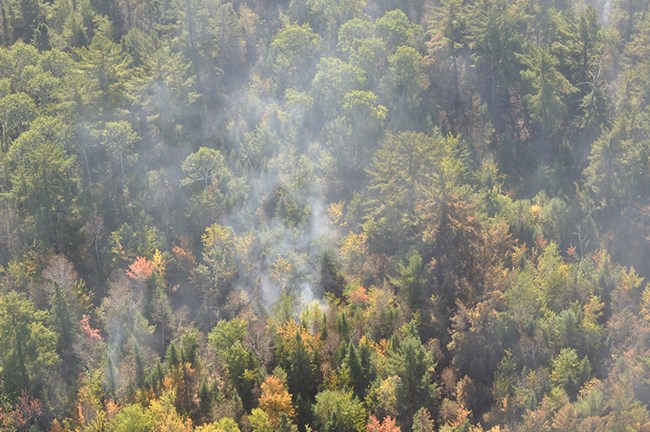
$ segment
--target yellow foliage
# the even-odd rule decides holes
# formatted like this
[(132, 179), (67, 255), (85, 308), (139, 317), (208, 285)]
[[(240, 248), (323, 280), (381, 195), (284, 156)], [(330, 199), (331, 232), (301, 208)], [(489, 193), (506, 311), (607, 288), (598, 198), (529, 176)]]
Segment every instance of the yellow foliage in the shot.
[(295, 410), (292, 404), (292, 398), (283, 381), (274, 375), (269, 375), (261, 385), (261, 395), (259, 399), (259, 407), (268, 414), (269, 419), (273, 426), (279, 426), (281, 419), (281, 413), (292, 419), (295, 415)]
[(153, 432), (192, 432), (192, 420), (188, 418), (183, 418), (177, 411), (174, 405), (175, 395), (172, 390), (167, 390), (161, 395), (160, 399), (155, 399), (150, 402), (149, 409), (155, 421)]
[(289, 320), (277, 329), (277, 333), (280, 338), (282, 344), (287, 352), (293, 352), (296, 348), (296, 336), (298, 333), (309, 354), (320, 349), (320, 335), (319, 331), (314, 334), (310, 333), (309, 330), (301, 326), (295, 320)]
[(388, 339), (382, 339), (378, 342), (376, 343), (369, 339), (368, 339), (364, 336), (363, 335), (362, 339), (368, 341), (368, 342), (373, 350), (378, 354), (383, 357), (384, 357), (388, 354), (389, 350), (389, 343), (390, 343)]
[(342, 227), (345, 226), (345, 222), (343, 220), (343, 210), (345, 205), (344, 200), (336, 203), (332, 203), (328, 206), (327, 211), (328, 220), (330, 224), (335, 225)]
[(533, 204), (530, 209), (530, 210), (533, 220), (537, 220), (542, 210), (542, 206), (538, 204)]
[(205, 424), (197, 427), (194, 430), (194, 432), (239, 432), (240, 430), (236, 423), (230, 418), (223, 418), (218, 421), (214, 423)]
[(52, 423), (50, 427), (49, 432), (65, 432), (65, 429), (57, 419), (55, 419)]
[(633, 268), (628, 271), (623, 270), (621, 273), (619, 288), (624, 291), (634, 291), (640, 288), (643, 282), (643, 278), (637, 274)]
[(459, 407), (455, 414), (455, 419), (449, 423), (453, 427), (459, 427), (465, 424), (471, 416), (471, 410), (469, 410), (465, 407), (463, 406), (459, 406)]
[(368, 238), (367, 234), (362, 232), (358, 234), (354, 233), (350, 233), (344, 238), (343, 243), (341, 247), (341, 252), (343, 256), (349, 259), (362, 256), (367, 254), (368, 248), (367, 242)]
[(642, 294), (642, 298), (641, 313), (643, 318), (646, 322), (650, 322), (650, 286), (646, 287)]
[(375, 401), (376, 408), (390, 415), (398, 415), (400, 411), (397, 398), (398, 390), (401, 384), (400, 377), (393, 375), (382, 380), (379, 386), (372, 388), (368, 396), (369, 400)]
[(167, 263), (162, 254), (157, 248), (153, 254), (152, 261), (154, 269), (161, 279), (164, 279), (167, 267)]
[(273, 279), (283, 287), (288, 279), (288, 276), (292, 274), (294, 270), (294, 265), (288, 259), (280, 257), (274, 262), (272, 266), (272, 273)]

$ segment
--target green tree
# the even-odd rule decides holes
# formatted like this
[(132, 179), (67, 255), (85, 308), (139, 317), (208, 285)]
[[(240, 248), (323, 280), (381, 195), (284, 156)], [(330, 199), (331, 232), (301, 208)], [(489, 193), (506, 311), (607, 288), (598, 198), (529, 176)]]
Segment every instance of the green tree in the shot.
[(397, 268), (399, 276), (390, 278), (392, 284), (396, 286), (399, 294), (402, 298), (404, 302), (411, 310), (415, 310), (422, 304), (423, 290), (425, 288), (426, 278), (424, 266), (422, 258), (419, 253), (415, 251), (409, 254), (407, 264), (399, 263)]
[(369, 38), (373, 37), (374, 32), (373, 23), (367, 20), (359, 18), (353, 18), (340, 26), (338, 32), (338, 50), (349, 56), (357, 51), (362, 41)]
[(217, 9), (215, 14), (210, 17), (209, 25), (214, 36), (214, 43), (218, 48), (219, 46), (216, 65), (225, 72), (235, 74), (240, 72), (246, 60), (247, 47), (244, 35), (245, 31), (241, 23), (237, 13), (231, 2), (223, 2)]
[(124, 174), (127, 163), (133, 159), (135, 155), (134, 148), (134, 144), (140, 139), (129, 123), (125, 121), (108, 121), (105, 125), (101, 132), (100, 139), (101, 144), (105, 147), (107, 152), (117, 165), (121, 185), (124, 187)]
[(196, 270), (200, 279), (199, 284), (203, 294), (201, 310), (204, 324), (207, 328), (212, 328), (217, 312), (217, 305), (223, 304), (230, 289), (230, 284), (235, 274), (235, 235), (231, 227), (215, 224), (208, 227), (202, 237), (203, 251), (203, 264), (199, 265)]
[(340, 270), (340, 265), (336, 260), (332, 253), (325, 252), (320, 259), (320, 284), (324, 292), (333, 294), (338, 297), (342, 296), (346, 281)]
[[(544, 48), (535, 48), (531, 56), (523, 60), (528, 68), (521, 73), (523, 78), (529, 82), (533, 89), (532, 93), (526, 96), (527, 101), (532, 119), (540, 125), (541, 140), (545, 148), (549, 146), (554, 135), (562, 123), (560, 119), (564, 117), (568, 111), (565, 99), (568, 95), (575, 93), (576, 89), (571, 84), (558, 70), (558, 60)], [(557, 150), (551, 146), (550, 151)]]
[(37, 107), (33, 100), (25, 93), (13, 93), (0, 99), (0, 125), (2, 128), (2, 151), (7, 152), (13, 139), (17, 138), (19, 134), (27, 130), (30, 124), (37, 117)]
[(48, 281), (50, 294), (50, 317), (53, 329), (57, 331), (59, 337), (58, 344), (58, 350), (59, 354), (65, 362), (64, 366), (72, 366), (74, 355), (73, 344), (77, 335), (77, 322), (80, 302), (89, 300), (79, 289), (83, 283), (78, 277), (77, 273), (72, 263), (63, 255), (56, 255), (50, 259), (47, 266), (43, 271), (42, 276)]
[(128, 54), (123, 51), (120, 45), (111, 40), (111, 23), (104, 18), (99, 20), (98, 29), (91, 42), (88, 46), (77, 49), (76, 53), (80, 57), (79, 68), (88, 82), (89, 88), (82, 90), (87, 93), (87, 103), (98, 104), (101, 110), (99, 114), (109, 115), (113, 109), (121, 107), (126, 101), (126, 87), (129, 76), (134, 72), (131, 67), (132, 61)]
[(340, 115), (344, 101), (344, 97), (348, 92), (363, 89), (365, 82), (364, 72), (359, 68), (346, 63), (335, 57), (322, 57), (317, 66), (317, 71), (312, 83), (312, 91), (314, 94), (314, 101), (320, 109), (325, 118), (334, 118)]
[(348, 368), (350, 375), (352, 387), (355, 395), (361, 400), (366, 396), (371, 382), (372, 375), (371, 366), (369, 363), (369, 355), (368, 348), (366, 344), (361, 345), (358, 351), (352, 340), (350, 340), (345, 357), (343, 358), (342, 365), (344, 365)]
[(16, 204), (25, 218), (33, 227), (33, 237), (36, 241), (52, 244), (60, 251), (70, 247), (70, 243), (73, 239), (79, 210), (77, 204), (78, 187), (77, 164), (74, 157), (68, 154), (60, 137), (59, 123), (47, 118), (42, 118), (38, 124), (15, 141), (9, 156), (14, 169), (11, 179), (12, 187), (9, 195)]
[(44, 385), (49, 375), (59, 360), (56, 350), (56, 334), (49, 329), (44, 324), (47, 319), (47, 313), (36, 309), (33, 303), (22, 294), (12, 291), (0, 297), (0, 339), (2, 339), (4, 348), (0, 353), (0, 373), (2, 377), (3, 394), (7, 395), (11, 400), (15, 400), (23, 391), (27, 390), (37, 395), (44, 395)]
[(401, 9), (396, 9), (387, 12), (381, 17), (377, 19), (374, 25), (376, 35), (383, 40), (388, 48), (389, 52), (395, 52), (401, 47), (416, 47), (420, 41), (421, 33), (419, 26), (410, 22), (407, 15)]
[(244, 344), (247, 333), (247, 323), (242, 319), (236, 318), (229, 321), (219, 321), (215, 327), (209, 332), (208, 339), (211, 347), (218, 356), (220, 362), (225, 369), (246, 410), (250, 411), (254, 405), (254, 399), (252, 393), (253, 388), (256, 384), (259, 365), (250, 348)]
[(638, 101), (632, 100), (629, 108), (621, 109), (610, 130), (605, 130), (593, 145), (589, 157), (589, 164), (584, 172), (587, 186), (594, 196), (597, 207), (613, 210), (629, 204), (642, 197), (646, 196), (648, 181), (647, 170), (649, 154), (648, 141), (641, 129), (638, 128), (637, 118), (639, 111)]
[(318, 37), (307, 24), (300, 25), (296, 24), (288, 24), (281, 29), (272, 41), (273, 57), (273, 65), (276, 76), (281, 77), (279, 80), (281, 90), (291, 85), (301, 87), (312, 80), (308, 70), (312, 67), (318, 53), (320, 41)]
[(562, 388), (567, 391), (570, 396), (575, 397), (581, 387), (589, 378), (591, 374), (591, 364), (587, 358), (579, 359), (577, 352), (571, 348), (562, 348), (559, 354), (552, 360), (551, 375), (551, 380), (553, 384)]
[(474, 3), (468, 9), (468, 39), (469, 45), (473, 50), (473, 56), (477, 64), (478, 70), (482, 83), (481, 90), (493, 114), (493, 121), (499, 132), (506, 127), (506, 119), (504, 114), (508, 112), (507, 99), (509, 88), (515, 86), (519, 82), (521, 66), (519, 55), (523, 53), (524, 41), (520, 28), (523, 17), (520, 9), (507, 0), (488, 0)]
[(196, 224), (198, 229), (203, 229), (217, 219), (227, 208), (226, 198), (229, 191), (229, 184), (233, 178), (231, 171), (226, 165), (224, 157), (219, 150), (205, 147), (201, 147), (199, 150), (189, 155), (182, 164), (182, 170), (185, 176), (180, 183), (193, 193), (189, 215)]
[(37, 0), (10, 0), (10, 11), (11, 9), (13, 19), (11, 25), (13, 32), (13, 36), (14, 40), (22, 39), (26, 42), (31, 42), (36, 28), (37, 27), (40, 13), (41, 2)]
[(418, 410), (413, 417), (413, 421), (412, 432), (434, 432), (435, 428), (435, 424), (428, 409), (423, 407)]
[(110, 420), (106, 426), (106, 430), (110, 432), (148, 432), (152, 430), (154, 426), (155, 420), (152, 413), (138, 404), (129, 404), (122, 408), (113, 419)]
[(316, 395), (316, 402), (313, 406), (315, 425), (319, 431), (326, 432), (364, 432), (367, 414), (361, 402), (354, 397), (352, 392), (346, 392), (329, 390), (325, 390)]
[(370, 186), (373, 195), (368, 204), (374, 209), (369, 213), (370, 218), (364, 227), (370, 238), (371, 245), (383, 251), (392, 252), (406, 245), (419, 231), (419, 209), (425, 198), (426, 192), (439, 175), (438, 165), (444, 139), (437, 129), (432, 136), (415, 132), (389, 133), (380, 149), (374, 154), (372, 165), (369, 170)]
[(418, 115), (423, 95), (430, 86), (429, 78), (426, 72), (426, 65), (423, 57), (414, 47), (400, 46), (393, 55), (388, 58), (389, 67), (383, 82), (384, 89), (384, 97), (391, 113), (395, 116), (397, 125), (403, 125), (406, 120)]
[(433, 380), (433, 372), (436, 364), (430, 353), (424, 347), (417, 336), (409, 335), (402, 339), (397, 349), (389, 356), (389, 373), (400, 378), (397, 393), (397, 404), (401, 407), (399, 416), (403, 424), (410, 425), (414, 415), (419, 408), (430, 406), (438, 401), (439, 391)]
[(368, 88), (376, 92), (380, 90), (386, 77), (385, 71), (388, 64), (389, 51), (385, 41), (378, 37), (371, 37), (366, 39), (362, 39), (357, 42), (355, 50), (351, 52), (349, 60), (350, 64), (360, 68), (365, 72), (368, 83)]
[(55, 327), (59, 333), (60, 345), (59, 353), (63, 357), (67, 357), (69, 358), (72, 352), (72, 344), (74, 336), (74, 330), (68, 301), (61, 286), (55, 283), (53, 295), (51, 314), (54, 318)]
[(182, 169), (186, 176), (182, 181), (183, 185), (189, 186), (200, 182), (205, 190), (212, 184), (218, 185), (231, 174), (225, 164), (225, 159), (219, 150), (205, 147), (201, 147), (199, 150), (189, 155), (182, 164)]
[(193, 128), (197, 123), (200, 111), (196, 109), (195, 105), (200, 98), (196, 83), (197, 78), (193, 74), (192, 63), (186, 61), (182, 53), (165, 44), (149, 55), (146, 66), (149, 71), (150, 78), (143, 87), (137, 87), (134, 95), (141, 103), (145, 111), (151, 120), (151, 124), (166, 141), (175, 145), (193, 134)]
[(451, 62), (451, 69), (453, 88), (453, 103), (455, 112), (459, 114), (462, 110), (461, 91), (460, 87), (461, 81), (461, 69), (460, 64), (462, 60), (460, 52), (466, 43), (467, 31), (467, 15), (462, 1), (458, 0), (443, 0), (439, 7), (434, 10), (433, 21), (430, 32), (437, 36), (433, 40), (441, 39), (435, 44), (430, 44), (429, 50), (439, 44), (443, 46), (446, 50), (445, 54), (449, 55)]
[(365, 183), (366, 179), (367, 169), (372, 159), (372, 155), (383, 138), (384, 129), (383, 128), (388, 117), (388, 111), (386, 107), (378, 103), (378, 96), (372, 92), (361, 90), (353, 90), (344, 95), (341, 116), (326, 124), (322, 130), (327, 140), (327, 145), (336, 159), (337, 174), (336, 179), (332, 179), (333, 184), (346, 195), (351, 194), (356, 185)]
[(290, 366), (287, 371), (287, 382), (290, 392), (295, 396), (300, 396), (305, 401), (312, 400), (315, 394), (316, 366), (312, 361), (312, 357), (309, 352), (299, 333), (296, 333), (296, 348), (291, 354), (289, 361)]

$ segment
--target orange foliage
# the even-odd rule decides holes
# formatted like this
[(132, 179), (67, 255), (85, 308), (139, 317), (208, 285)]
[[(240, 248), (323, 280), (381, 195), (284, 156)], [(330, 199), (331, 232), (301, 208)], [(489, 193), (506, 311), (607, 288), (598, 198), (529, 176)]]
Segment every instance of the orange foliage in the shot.
[(153, 262), (143, 257), (138, 257), (129, 267), (130, 271), (126, 272), (128, 276), (135, 280), (141, 281), (145, 281), (149, 279), (153, 274), (154, 270), (154, 266)]
[(382, 357), (387, 355), (389, 351), (389, 340), (385, 339), (381, 339), (380, 341), (376, 343), (369, 339), (365, 338), (365, 336), (361, 339), (365, 339), (370, 345), (373, 350)]
[(101, 342), (103, 339), (100, 333), (100, 330), (92, 328), (89, 323), (89, 316), (84, 314), (80, 322), (80, 328), (81, 330), (91, 342), (95, 343), (96, 342)]
[(196, 259), (189, 246), (189, 242), (185, 239), (181, 239), (181, 245), (175, 246), (172, 248), (172, 252), (175, 256), (175, 260), (179, 267), (186, 271), (190, 270), (194, 267), (196, 263)]
[(366, 288), (359, 286), (357, 289), (350, 292), (349, 299), (350, 303), (357, 305), (363, 305), (367, 303), (369, 299)]
[(366, 432), (401, 432), (401, 428), (396, 425), (396, 420), (389, 416), (384, 418), (383, 422), (380, 422), (375, 416), (371, 415), (370, 417), (370, 421), (366, 427)]
[(576, 246), (572, 246), (567, 249), (567, 254), (573, 258), (577, 260), (579, 259), (578, 254), (577, 256)]
[(175, 404), (179, 412), (192, 412), (196, 405), (197, 401), (194, 397), (196, 393), (198, 385), (196, 378), (196, 372), (189, 362), (170, 368), (163, 381), (163, 388), (166, 390), (171, 390), (175, 392)]
[(113, 400), (109, 400), (106, 404), (105, 406), (105, 410), (109, 419), (118, 413), (120, 408)]
[(449, 425), (453, 428), (457, 428), (462, 426), (467, 423), (471, 415), (471, 411), (466, 408), (462, 406), (460, 406), (456, 414), (456, 418)]

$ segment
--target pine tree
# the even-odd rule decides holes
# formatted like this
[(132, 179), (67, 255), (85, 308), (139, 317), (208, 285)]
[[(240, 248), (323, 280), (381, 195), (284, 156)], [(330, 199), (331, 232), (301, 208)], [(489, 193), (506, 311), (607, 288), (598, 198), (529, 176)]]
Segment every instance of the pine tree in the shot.
[(198, 394), (199, 398), (199, 407), (202, 418), (207, 421), (210, 419), (212, 406), (213, 402), (212, 393), (210, 390), (208, 383), (205, 377), (201, 381)]
[(134, 344), (134, 352), (135, 372), (136, 384), (138, 387), (142, 387), (145, 381), (145, 364), (141, 352), (139, 345), (136, 341)]
[(354, 392), (356, 396), (363, 400), (368, 384), (364, 376), (364, 372), (358, 357), (357, 352), (353, 343), (352, 340), (350, 340), (345, 358), (344, 358), (343, 362), (349, 369), (352, 381)]
[(167, 364), (169, 367), (173, 367), (179, 365), (181, 361), (176, 345), (173, 341), (169, 346), (168, 350), (167, 351), (166, 360)]

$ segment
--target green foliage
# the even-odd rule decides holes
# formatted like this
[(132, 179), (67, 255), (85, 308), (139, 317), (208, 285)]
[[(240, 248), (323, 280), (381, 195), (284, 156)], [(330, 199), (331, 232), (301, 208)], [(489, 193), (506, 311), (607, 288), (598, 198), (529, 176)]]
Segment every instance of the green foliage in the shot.
[(8, 149), (12, 140), (16, 138), (21, 133), (26, 130), (31, 122), (37, 116), (37, 108), (33, 100), (26, 93), (15, 93), (4, 96), (0, 101), (0, 109), (2, 113), (0, 120), (2, 127), (2, 147), (5, 152)]
[(134, 160), (133, 144), (138, 141), (138, 136), (127, 122), (123, 121), (117, 122), (107, 122), (101, 133), (100, 143), (105, 147), (107, 152), (115, 161), (119, 169), (119, 178), (123, 181), (127, 160)]
[(201, 147), (198, 151), (189, 155), (183, 163), (182, 168), (187, 177), (182, 180), (182, 184), (189, 186), (198, 182), (202, 183), (204, 188), (208, 188), (212, 184), (218, 185), (222, 178), (227, 178), (228, 171), (225, 165), (225, 161), (220, 151), (218, 150), (205, 147)]
[(132, 72), (130, 56), (122, 51), (120, 45), (111, 40), (111, 22), (104, 19), (99, 21), (97, 32), (88, 46), (79, 48), (77, 54), (81, 60), (79, 66), (83, 78), (81, 90), (84, 105), (99, 103), (99, 107), (103, 113), (109, 112), (114, 107), (120, 107), (125, 103), (126, 91), (126, 82)]
[(398, 268), (398, 276), (391, 279), (391, 283), (397, 287), (398, 293), (403, 299), (405, 304), (414, 311), (421, 304), (423, 291), (426, 283), (426, 277), (422, 258), (420, 254), (415, 251), (409, 254), (407, 264), (399, 263)]
[(0, 297), (0, 336), (5, 347), (0, 354), (0, 372), (2, 376), (2, 392), (11, 401), (15, 401), (23, 390), (29, 390), (40, 396), (43, 392), (45, 382), (59, 360), (56, 350), (56, 334), (45, 326), (47, 312), (36, 310), (33, 303), (22, 294), (12, 291)]
[(396, 99), (389, 107), (390, 111), (395, 115), (397, 120), (401, 120), (406, 116), (415, 116), (420, 105), (422, 94), (426, 92), (430, 84), (429, 78), (426, 73), (426, 67), (423, 56), (414, 48), (406, 46), (400, 46), (395, 53), (388, 57), (389, 68), (382, 83), (383, 85), (385, 94), (393, 95)]
[(351, 392), (344, 392), (338, 391), (326, 390), (319, 393), (316, 397), (316, 402), (313, 409), (314, 411), (315, 425), (322, 431), (332, 432), (336, 431), (347, 432), (361, 432), (365, 430), (366, 412), (361, 402), (356, 399)]
[(321, 59), (317, 66), (317, 70), (312, 83), (312, 90), (314, 93), (314, 100), (321, 108), (324, 115), (331, 116), (336, 116), (340, 113), (343, 103), (345, 95), (349, 92), (363, 89), (365, 82), (364, 72), (360, 68), (350, 65), (335, 57), (331, 58), (326, 57)]
[(208, 340), (214, 350), (222, 355), (225, 353), (237, 343), (243, 342), (247, 334), (247, 323), (242, 319), (236, 318), (229, 321), (219, 321), (215, 327), (210, 332), (208, 336)]
[(531, 118), (540, 124), (542, 141), (546, 144), (559, 127), (558, 120), (564, 117), (567, 111), (564, 99), (567, 95), (574, 93), (576, 89), (571, 84), (557, 69), (559, 63), (557, 59), (543, 48), (534, 50), (532, 55), (523, 61), (529, 68), (522, 72), (522, 77), (529, 82), (534, 91), (527, 97)]
[(129, 404), (121, 409), (118, 413), (107, 425), (107, 430), (111, 432), (125, 432), (129, 431), (138, 432), (146, 432), (152, 430), (155, 420), (150, 412), (138, 404)]
[(249, 410), (253, 407), (253, 398), (251, 392), (257, 381), (258, 364), (250, 348), (243, 343), (247, 335), (247, 324), (243, 319), (236, 318), (229, 321), (220, 321), (208, 335), (210, 346), (218, 356), (218, 362), (222, 364), (225, 368), (246, 409)]
[(66, 247), (72, 236), (78, 214), (77, 200), (78, 184), (76, 159), (67, 153), (61, 138), (58, 121), (45, 118), (38, 121), (34, 128), (22, 135), (14, 144), (9, 154), (10, 161), (14, 167), (9, 197), (15, 202), (21, 214), (30, 223), (35, 241), (55, 244), (62, 249)]
[(274, 51), (274, 70), (277, 75), (287, 77), (280, 83), (284, 82), (288, 85), (294, 84), (299, 85), (304, 82), (306, 73), (311, 64), (315, 60), (319, 45), (319, 39), (307, 23), (301, 26), (297, 24), (288, 24), (281, 29), (272, 41), (272, 47)]
[(396, 350), (389, 356), (389, 373), (399, 378), (399, 383), (397, 389), (397, 404), (400, 408), (400, 418), (410, 421), (420, 407), (429, 406), (436, 403), (439, 396), (439, 390), (433, 380), (433, 373), (435, 366), (435, 362), (431, 355), (422, 344), (417, 336), (408, 335), (401, 340)]
[(569, 348), (562, 348), (559, 354), (552, 360), (551, 379), (553, 384), (565, 389), (571, 396), (576, 395), (581, 386), (589, 379), (591, 372), (591, 366), (587, 358), (579, 359), (576, 350)]
[(0, 430), (312, 431), (411, 430), (643, 430), (649, 424), (650, 372), (646, 346), (650, 336), (650, 289), (646, 285), (650, 252), (650, 16), (646, 0), (595, 1), (325, 0), (222, 1), (208, 0), (6, 0), (0, 8)]

